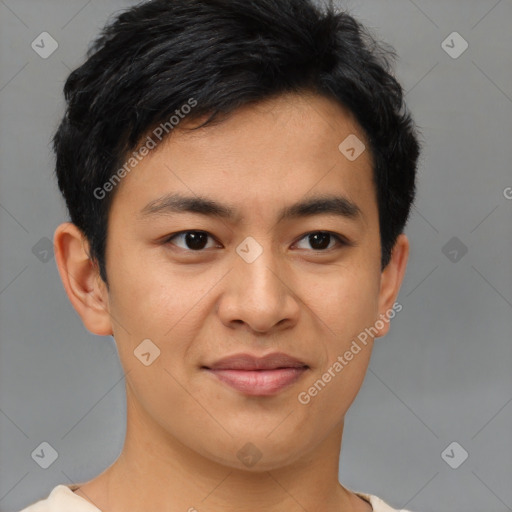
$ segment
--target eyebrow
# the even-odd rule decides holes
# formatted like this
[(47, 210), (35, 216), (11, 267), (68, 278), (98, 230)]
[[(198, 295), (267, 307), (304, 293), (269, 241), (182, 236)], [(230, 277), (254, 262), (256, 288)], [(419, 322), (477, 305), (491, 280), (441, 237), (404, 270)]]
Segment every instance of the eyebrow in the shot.
[[(149, 202), (140, 212), (139, 217), (143, 218), (189, 212), (234, 221), (240, 217), (238, 213), (233, 207), (218, 202), (210, 198), (197, 196), (187, 196), (177, 193), (171, 193)], [(353, 220), (363, 219), (363, 213), (357, 205), (344, 196), (324, 194), (304, 200), (283, 208), (278, 214), (278, 222), (324, 214), (330, 214)]]

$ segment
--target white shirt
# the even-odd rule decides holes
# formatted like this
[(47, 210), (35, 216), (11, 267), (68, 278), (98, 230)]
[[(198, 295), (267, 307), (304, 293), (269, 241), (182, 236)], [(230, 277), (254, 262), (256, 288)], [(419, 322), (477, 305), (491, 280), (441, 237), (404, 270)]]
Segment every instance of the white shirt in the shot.
[[(85, 499), (72, 492), (80, 486), (72, 485), (68, 486), (61, 484), (53, 488), (48, 498), (38, 501), (19, 512), (100, 512), (102, 511)], [(378, 497), (374, 495), (352, 491), (357, 495), (371, 504), (374, 512), (410, 512), (404, 509), (399, 510), (391, 507)]]

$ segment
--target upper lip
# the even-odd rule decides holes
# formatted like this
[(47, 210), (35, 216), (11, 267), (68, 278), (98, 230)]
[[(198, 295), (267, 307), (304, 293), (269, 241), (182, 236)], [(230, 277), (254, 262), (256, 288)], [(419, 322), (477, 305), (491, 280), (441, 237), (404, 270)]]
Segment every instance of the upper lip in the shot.
[(281, 368), (293, 368), (308, 367), (305, 363), (293, 357), (281, 352), (276, 352), (260, 357), (253, 356), (249, 354), (243, 353), (235, 354), (221, 359), (212, 364), (204, 367), (213, 370), (269, 370)]

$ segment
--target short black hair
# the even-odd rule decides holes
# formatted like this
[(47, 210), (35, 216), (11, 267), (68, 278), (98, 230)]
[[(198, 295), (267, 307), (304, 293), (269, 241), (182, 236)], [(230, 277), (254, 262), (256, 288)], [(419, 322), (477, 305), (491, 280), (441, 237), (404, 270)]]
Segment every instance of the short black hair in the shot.
[[(53, 139), (58, 183), (72, 220), (90, 243), (90, 258), (98, 265), (101, 278), (108, 285), (105, 264), (105, 253), (109, 210), (116, 187), (102, 187), (110, 181), (147, 134), (159, 126), (171, 133), (173, 116), (188, 111), (187, 119), (208, 118), (199, 128), (221, 120), (240, 107), (284, 94), (312, 92), (336, 101), (352, 113), (366, 135), (373, 161), (373, 177), (378, 203), (382, 270), (386, 267), (398, 235), (403, 232), (415, 194), (416, 165), (420, 150), (417, 129), (405, 104), (403, 89), (391, 72), (396, 53), (390, 45), (377, 41), (366, 27), (345, 11), (328, 4), (320, 6), (309, 0), (151, 0), (139, 4), (119, 14), (107, 24), (87, 52), (87, 61), (70, 74), (64, 86), (66, 111)], [(195, 105), (186, 111), (184, 105)]]

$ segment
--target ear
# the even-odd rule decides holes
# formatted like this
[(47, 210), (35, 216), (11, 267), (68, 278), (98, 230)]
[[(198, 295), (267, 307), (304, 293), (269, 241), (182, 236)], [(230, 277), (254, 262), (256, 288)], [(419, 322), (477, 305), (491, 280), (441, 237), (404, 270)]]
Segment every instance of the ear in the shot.
[(69, 300), (81, 318), (84, 325), (91, 333), (104, 336), (113, 334), (112, 326), (109, 312), (108, 295), (106, 285), (101, 278), (97, 267), (90, 259), (89, 244), (83, 234), (75, 224), (67, 222), (58, 226), (54, 234), (54, 243), (55, 257), (59, 273)]
[(390, 310), (394, 312), (402, 309), (394, 305), (400, 289), (406, 269), (409, 253), (409, 242), (407, 236), (403, 233), (398, 236), (392, 252), (390, 260), (388, 264), (381, 273), (381, 282), (379, 296), (379, 320), (378, 325), (385, 324), (382, 328), (375, 327), (378, 331), (376, 337), (380, 337), (384, 336), (388, 333), (390, 325)]

